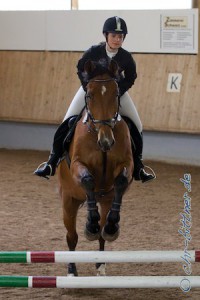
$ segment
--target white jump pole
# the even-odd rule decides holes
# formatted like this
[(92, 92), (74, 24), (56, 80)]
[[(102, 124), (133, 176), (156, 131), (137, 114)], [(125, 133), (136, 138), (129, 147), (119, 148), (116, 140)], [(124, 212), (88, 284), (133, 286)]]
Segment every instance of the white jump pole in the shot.
[(112, 277), (85, 277), (79, 278), (71, 277), (68, 282), (65, 278), (60, 277), (57, 281), (57, 286), (62, 288), (66, 288), (66, 285), (71, 288), (179, 288), (181, 287), (187, 290), (196, 287), (200, 287), (200, 276), (193, 276), (188, 278), (180, 276), (123, 276), (125, 277), (119, 276), (114, 276)]
[(15, 287), (38, 288), (79, 288), (89, 288), (93, 289), (100, 288), (154, 288), (158, 289), (161, 288), (180, 288), (187, 293), (191, 288), (200, 288), (200, 276), (190, 276), (186, 277), (182, 276), (123, 276), (115, 276), (109, 277), (105, 276), (93, 277), (74, 277), (54, 276), (50, 277), (46, 276), (0, 276), (0, 287)]
[[(0, 263), (92, 263), (106, 263), (110, 262), (115, 263), (146, 263), (169, 262), (182, 262), (184, 258), (184, 251), (179, 251), (173, 250), (171, 251), (40, 251), (4, 252), (0, 252)], [(192, 251), (187, 251), (187, 258), (191, 262), (200, 262), (200, 250), (196, 250)]]

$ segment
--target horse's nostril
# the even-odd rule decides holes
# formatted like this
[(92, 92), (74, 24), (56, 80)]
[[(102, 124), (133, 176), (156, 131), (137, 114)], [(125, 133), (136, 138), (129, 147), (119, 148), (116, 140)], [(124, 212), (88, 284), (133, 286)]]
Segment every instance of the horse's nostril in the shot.
[(105, 152), (110, 150), (114, 144), (115, 142), (112, 138), (112, 140), (105, 139), (103, 140), (100, 140), (102, 139), (98, 140), (98, 144), (101, 150)]
[(111, 147), (115, 144), (115, 140), (113, 139), (111, 146)]

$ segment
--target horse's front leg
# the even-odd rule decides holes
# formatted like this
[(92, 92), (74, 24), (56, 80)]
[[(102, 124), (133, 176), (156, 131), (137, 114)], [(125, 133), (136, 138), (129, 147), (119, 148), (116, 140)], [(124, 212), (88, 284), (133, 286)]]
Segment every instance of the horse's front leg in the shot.
[[(85, 235), (87, 239), (91, 241), (99, 239), (101, 234), (99, 222), (100, 220), (100, 215), (98, 211), (98, 207), (96, 203), (95, 194), (93, 190), (92, 191), (87, 189), (86, 192), (87, 198), (87, 208), (88, 212), (86, 225), (85, 228)], [(85, 183), (85, 178), (83, 178), (83, 186)], [(87, 188), (87, 184), (84, 186)], [(92, 176), (91, 179), (92, 181)]]
[(74, 176), (76, 176), (76, 178), (86, 192), (87, 208), (88, 212), (86, 225), (85, 230), (85, 235), (87, 239), (91, 241), (96, 240), (98, 240), (101, 234), (100, 230), (99, 219), (100, 221), (100, 216), (98, 211), (98, 207), (96, 203), (95, 192), (95, 182), (94, 178), (85, 166), (79, 163), (77, 168), (73, 175)]
[(116, 178), (114, 184), (115, 193), (114, 195), (114, 199), (112, 203), (111, 208), (108, 214), (106, 222), (101, 234), (104, 240), (109, 241), (113, 241), (117, 239), (119, 235), (119, 228), (120, 214), (120, 210), (122, 202), (122, 198), (128, 186), (128, 182), (127, 171), (125, 167), (124, 169)]

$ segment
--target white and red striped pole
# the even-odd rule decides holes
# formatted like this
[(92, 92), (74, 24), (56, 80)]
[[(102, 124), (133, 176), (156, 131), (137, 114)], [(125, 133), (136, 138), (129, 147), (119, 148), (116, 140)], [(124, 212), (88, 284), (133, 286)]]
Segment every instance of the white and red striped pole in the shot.
[[(103, 262), (106, 263), (110, 262), (115, 263), (146, 263), (169, 262), (182, 262), (184, 258), (184, 252), (182, 251), (170, 250), (172, 251), (145, 251), (140, 251), (77, 251), (24, 251), (18, 252), (14, 251), (6, 252), (0, 252), (0, 263), (91, 263), (89, 262), (99, 263)], [(193, 250), (187, 252), (187, 259), (191, 262), (200, 262), (200, 250)]]
[(74, 277), (54, 276), (50, 277), (46, 276), (0, 276), (0, 287), (13, 287), (36, 288), (116, 288), (180, 288), (185, 291), (188, 291), (193, 288), (200, 288), (200, 276), (190, 276), (186, 277), (182, 276), (123, 276), (117, 276), (81, 277)]

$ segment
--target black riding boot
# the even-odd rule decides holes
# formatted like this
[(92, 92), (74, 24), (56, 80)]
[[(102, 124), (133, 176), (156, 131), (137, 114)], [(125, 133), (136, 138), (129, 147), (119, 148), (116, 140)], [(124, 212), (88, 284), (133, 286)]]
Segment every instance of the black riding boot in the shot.
[(57, 165), (59, 160), (62, 156), (64, 151), (63, 143), (67, 140), (68, 144), (69, 143), (72, 137), (75, 127), (75, 123), (77, 120), (77, 116), (73, 116), (65, 120), (58, 128), (54, 136), (53, 148), (50, 154), (49, 158), (47, 162), (43, 163), (36, 169), (34, 173), (38, 176), (43, 177), (49, 180), (49, 176), (53, 176), (55, 173)]
[(134, 179), (138, 181), (141, 180), (143, 183), (154, 179), (156, 178), (155, 173), (154, 174), (150, 174), (145, 171), (144, 169), (145, 167), (143, 163), (142, 162), (143, 142), (143, 138), (142, 136), (135, 125), (129, 118), (125, 117), (123, 117), (127, 124), (129, 128), (131, 137), (132, 148), (134, 164), (134, 170), (133, 175)]

